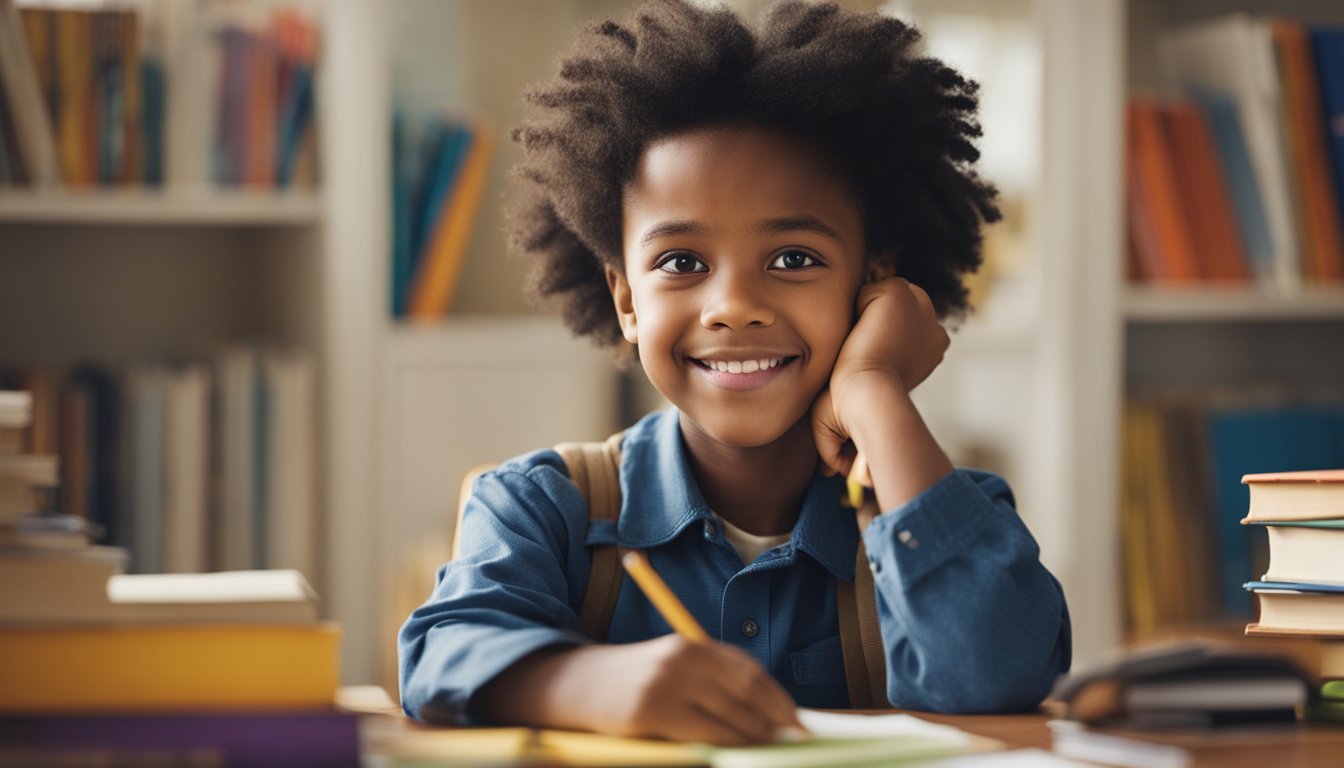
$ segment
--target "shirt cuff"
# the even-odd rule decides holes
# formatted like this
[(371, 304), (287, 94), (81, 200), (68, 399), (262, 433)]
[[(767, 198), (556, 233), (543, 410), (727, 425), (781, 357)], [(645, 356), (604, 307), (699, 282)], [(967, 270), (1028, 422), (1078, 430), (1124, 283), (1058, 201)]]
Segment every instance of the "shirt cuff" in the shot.
[(903, 505), (876, 517), (863, 534), (869, 566), (877, 580), (884, 573), (895, 573), (901, 587), (907, 590), (934, 569), (962, 552), (993, 523), (994, 502), (965, 472), (955, 470)]
[[(543, 627), (531, 628), (484, 632), (467, 645), (476, 646), (475, 651), (448, 662), (445, 676), (450, 680), (456, 677), (456, 684), (446, 686), (450, 692), (446, 700), (427, 702), (417, 714), (425, 721), (464, 726), (489, 726), (471, 711), (471, 700), (483, 687), (504, 671), (528, 655), (548, 647), (584, 645), (592, 641), (578, 633)], [(489, 652), (481, 652), (487, 646)], [(455, 688), (457, 696), (451, 695)]]

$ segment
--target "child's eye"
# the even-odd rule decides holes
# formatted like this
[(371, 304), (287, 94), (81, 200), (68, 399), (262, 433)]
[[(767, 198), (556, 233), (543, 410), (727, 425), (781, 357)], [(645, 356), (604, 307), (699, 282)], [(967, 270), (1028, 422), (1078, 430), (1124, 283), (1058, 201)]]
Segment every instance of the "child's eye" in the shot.
[(808, 252), (800, 250), (787, 250), (782, 252), (770, 263), (769, 268), (773, 269), (794, 270), (821, 264), (819, 260)]
[(663, 271), (682, 274), (708, 271), (708, 267), (697, 257), (687, 252), (677, 252), (670, 255), (659, 264), (657, 268)]

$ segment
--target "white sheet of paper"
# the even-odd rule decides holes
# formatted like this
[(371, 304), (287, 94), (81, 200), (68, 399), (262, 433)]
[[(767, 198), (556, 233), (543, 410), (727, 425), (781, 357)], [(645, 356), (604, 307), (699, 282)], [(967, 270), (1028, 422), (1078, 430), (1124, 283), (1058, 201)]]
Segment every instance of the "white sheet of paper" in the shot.
[(1017, 750), (977, 753), (914, 763), (908, 768), (1094, 768), (1093, 764), (1071, 760), (1041, 749), (1019, 749)]
[(960, 744), (968, 744), (972, 738), (969, 734), (954, 727), (929, 722), (907, 714), (868, 715), (830, 712), (801, 708), (797, 711), (801, 722), (816, 738), (887, 738), (905, 736), (919, 736), (944, 740)]

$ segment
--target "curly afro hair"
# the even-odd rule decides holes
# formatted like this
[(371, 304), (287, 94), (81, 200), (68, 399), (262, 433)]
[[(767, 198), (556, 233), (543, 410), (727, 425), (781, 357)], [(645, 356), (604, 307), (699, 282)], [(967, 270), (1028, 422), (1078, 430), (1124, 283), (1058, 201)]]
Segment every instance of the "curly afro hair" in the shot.
[(874, 13), (848, 13), (833, 5), (783, 1), (771, 9), (753, 32), (730, 9), (700, 7), (684, 0), (656, 0), (642, 7), (628, 26), (609, 20), (589, 25), (561, 64), (559, 79), (527, 92), (538, 113), (512, 132), (525, 154), (517, 170), (521, 193), (510, 213), (511, 250), (534, 257), (527, 293), (535, 304), (559, 309), (569, 329), (604, 346), (618, 347), (622, 337), (602, 266), (622, 268), (622, 197), (645, 147), (660, 138), (700, 126), (750, 125), (797, 136), (820, 150), (855, 192), (863, 213), (868, 256), (893, 254), (896, 273), (927, 291), (940, 317), (963, 315), (969, 309), (963, 276), (980, 267), (981, 223), (999, 220), (995, 190), (971, 169), (978, 157), (977, 86), (938, 60), (918, 55), (918, 31), (897, 19)]

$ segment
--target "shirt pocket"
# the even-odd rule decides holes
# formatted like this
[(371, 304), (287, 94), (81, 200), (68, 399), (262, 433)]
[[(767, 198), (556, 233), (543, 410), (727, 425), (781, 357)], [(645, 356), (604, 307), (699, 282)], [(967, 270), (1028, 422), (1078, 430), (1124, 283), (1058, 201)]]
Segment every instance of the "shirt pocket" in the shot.
[(839, 635), (826, 638), (803, 649), (790, 654), (795, 684), (799, 686), (821, 687), (846, 686), (845, 668)]

